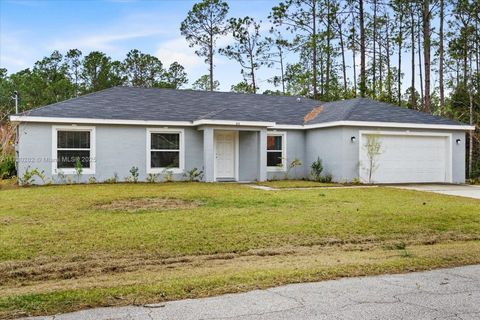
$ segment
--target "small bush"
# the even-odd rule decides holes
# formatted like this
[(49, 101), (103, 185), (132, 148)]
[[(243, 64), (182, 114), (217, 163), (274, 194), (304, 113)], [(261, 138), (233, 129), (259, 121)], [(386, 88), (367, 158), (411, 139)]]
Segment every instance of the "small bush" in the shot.
[(172, 170), (164, 169), (162, 172), (163, 177), (163, 181), (166, 182), (173, 182), (173, 172)]
[(333, 179), (333, 176), (330, 174), (325, 174), (327, 175), (320, 176), (320, 178), (319, 182), (324, 183), (331, 183)]
[(4, 157), (0, 162), (0, 179), (8, 179), (13, 177), (16, 176), (16, 167), (15, 158), (12, 156), (7, 156), (9, 157)]
[(195, 181), (200, 181), (203, 179), (204, 173), (203, 171), (196, 168), (194, 168), (184, 173), (184, 177), (186, 177), (188, 181), (192, 182)]
[(57, 172), (57, 182), (59, 183), (63, 183), (61, 184), (67, 183), (67, 178), (64, 172), (62, 171), (64, 170), (59, 169)]
[(323, 165), (322, 161), (318, 156), (316, 160), (312, 163), (310, 167), (311, 169), (311, 175), (312, 175), (314, 180), (316, 181), (320, 181), (322, 172), (323, 172)]
[(89, 184), (93, 184), (97, 183), (97, 181), (95, 177), (92, 176), (88, 178), (88, 182)]
[(130, 170), (129, 173), (130, 171), (131, 177), (131, 181), (133, 181), (135, 183), (139, 182), (138, 181), (139, 175), (139, 171), (138, 167), (133, 166)]
[(289, 179), (289, 175), (292, 169), (293, 169), (299, 166), (302, 166), (302, 164), (301, 160), (300, 160), (296, 158), (296, 159), (293, 160), (288, 164), (286, 173), (285, 174), (285, 179)]
[(158, 181), (159, 174), (153, 174), (151, 173), (147, 175), (146, 181), (149, 183), (154, 183)]
[(74, 166), (77, 179), (77, 183), (80, 183), (83, 171), (83, 167), (81, 163), (80, 158), (77, 158)]
[(116, 172), (115, 171), (113, 177), (109, 178), (104, 181), (106, 183), (114, 184), (118, 182), (119, 180), (118, 173)]
[(353, 178), (351, 182), (351, 184), (355, 185), (359, 185), (361, 184), (361, 180), (358, 178)]
[(475, 180), (480, 180), (480, 160), (478, 160), (472, 164), (472, 170), (470, 175), (470, 179)]
[(43, 183), (45, 183), (45, 178), (44, 171), (39, 172), (37, 168), (33, 169), (31, 171), (29, 166), (25, 171), (23, 175), (20, 177), (18, 177), (18, 182), (19, 180), (20, 185), (28, 186), (34, 183), (35, 181), (35, 177), (36, 177), (40, 178)]

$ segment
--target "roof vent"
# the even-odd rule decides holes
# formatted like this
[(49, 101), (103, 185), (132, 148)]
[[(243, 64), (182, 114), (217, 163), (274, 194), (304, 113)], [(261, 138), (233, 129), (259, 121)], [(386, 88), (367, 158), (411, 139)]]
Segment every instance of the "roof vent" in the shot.
[(299, 97), (295, 100), (299, 103), (301, 102), (301, 98)]

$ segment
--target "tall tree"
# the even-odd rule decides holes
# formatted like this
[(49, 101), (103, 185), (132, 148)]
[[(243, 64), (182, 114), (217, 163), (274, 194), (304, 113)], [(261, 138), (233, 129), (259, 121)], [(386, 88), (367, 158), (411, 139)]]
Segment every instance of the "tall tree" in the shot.
[(362, 97), (366, 97), (366, 37), (365, 33), (364, 10), (364, 0), (359, 0), (359, 16), (360, 38), (360, 50), (361, 68), (360, 73), (361, 71), (360, 86), (360, 93)]
[(344, 42), (343, 25), (344, 21), (341, 21), (338, 15), (336, 17), (336, 22), (338, 30), (338, 34), (340, 43), (341, 54), (342, 60), (342, 68), (343, 88), (343, 96), (346, 97), (347, 95), (348, 88), (347, 81), (347, 74), (346, 72), (347, 68), (345, 56), (345, 46)]
[(386, 33), (385, 46), (386, 50), (385, 55), (387, 66), (387, 78), (386, 82), (387, 90), (387, 101), (389, 102), (393, 102), (392, 89), (392, 84), (393, 76), (391, 66), (390, 54), (391, 50), (390, 43), (391, 39), (390, 38), (390, 27), (391, 29), (390, 23), (390, 19), (388, 14), (389, 13), (385, 14), (385, 27)]
[(177, 89), (181, 88), (184, 85), (188, 83), (187, 73), (185, 72), (185, 68), (177, 62), (173, 62), (165, 73), (164, 76), (165, 80), (164, 81), (165, 86), (170, 88)]
[(325, 53), (325, 64), (326, 68), (325, 73), (325, 81), (322, 85), (322, 89), (324, 89), (324, 92), (322, 92), (322, 98), (327, 101), (331, 100), (331, 88), (332, 84), (331, 81), (333, 65), (332, 57), (333, 57), (332, 43), (333, 33), (333, 25), (335, 20), (334, 17), (336, 14), (337, 9), (335, 5), (332, 0), (324, 0), (320, 7), (324, 9), (323, 19), (322, 19), (325, 25), (325, 31), (320, 35), (322, 35), (321, 39), (324, 39), (325, 44), (322, 49)]
[(211, 89), (213, 88), (214, 91), (218, 89), (220, 85), (219, 81), (215, 80), (212, 87), (210, 81), (209, 75), (203, 75), (192, 84), (192, 88), (193, 90), (206, 91), (212, 91)]
[(82, 65), (81, 77), (84, 83), (86, 93), (93, 92), (108, 88), (112, 86), (111, 77), (111, 59), (105, 53), (97, 51), (93, 51), (83, 58)]
[(125, 60), (123, 62), (123, 69), (129, 85), (140, 87), (153, 87), (159, 84), (163, 80), (165, 73), (162, 62), (157, 57), (143, 53), (136, 49), (134, 49), (127, 53)]
[(314, 98), (318, 98), (318, 85), (317, 81), (318, 75), (318, 56), (319, 52), (318, 45), (318, 0), (287, 0), (284, 2), (280, 2), (277, 6), (273, 7), (269, 17), (276, 26), (284, 26), (295, 35), (293, 40), (294, 48), (297, 52), (309, 53), (311, 65), (309, 74), (311, 75), (310, 81), (313, 92), (312, 94)]
[(280, 77), (275, 76), (272, 82), (276, 85), (280, 84), (282, 88), (282, 94), (286, 94), (285, 83), (285, 57), (286, 51), (290, 49), (291, 45), (287, 40), (283, 38), (281, 32), (273, 30), (273, 27), (270, 32), (275, 35), (272, 37), (267, 37), (266, 40), (269, 47), (269, 51), (267, 55), (268, 66), (272, 66), (274, 64), (278, 64), (280, 72)]
[(378, 22), (377, 18), (378, 6), (378, 0), (373, 0), (373, 6), (372, 33), (372, 38), (373, 46), (372, 53), (373, 51), (372, 64), (372, 94), (375, 99), (377, 93), (376, 82), (376, 77), (377, 69), (376, 71), (377, 61), (377, 55), (376, 57), (377, 49), (377, 38)]
[(201, 57), (205, 57), (209, 67), (209, 90), (214, 91), (214, 58), (216, 42), (219, 37), (226, 34), (228, 29), (226, 18), (229, 8), (228, 4), (224, 1), (220, 0), (204, 0), (194, 5), (192, 9), (188, 13), (186, 19), (182, 22), (180, 27), (181, 33), (185, 37), (188, 42), (190, 47), (197, 47), (196, 54)]
[(428, 113), (428, 112), (425, 106), (424, 83), (423, 79), (422, 64), (421, 33), (420, 29), (421, 30), (420, 26), (421, 22), (419, 17), (417, 29), (418, 33), (417, 36), (418, 58), (419, 78), (420, 86), (421, 106), (421, 110)]
[(68, 67), (63, 59), (63, 55), (58, 51), (54, 51), (49, 57), (45, 57), (41, 60), (36, 62), (32, 71), (43, 86), (44, 93), (43, 94), (46, 99), (45, 102), (50, 103), (58, 102), (70, 98), (74, 95), (74, 88), (68, 76)]
[(440, 0), (440, 14), (439, 37), (439, 84), (440, 106), (440, 110), (444, 111), (445, 105), (444, 86), (444, 27), (445, 7), (444, 0)]
[(230, 91), (237, 93), (253, 93), (251, 84), (247, 83), (245, 80), (234, 85), (232, 85)]
[(416, 109), (417, 104), (416, 102), (417, 100), (415, 94), (416, 91), (415, 86), (415, 38), (416, 34), (415, 32), (416, 28), (415, 27), (416, 23), (415, 14), (415, 6), (413, 2), (409, 4), (409, 8), (410, 22), (409, 20), (410, 28), (410, 43), (411, 59), (410, 63), (411, 67), (411, 78), (410, 95), (411, 93), (410, 99), (410, 103), (409, 105), (411, 109)]
[(80, 50), (76, 49), (72, 49), (68, 50), (65, 56), (67, 61), (68, 69), (68, 73), (72, 82), (73, 82), (75, 90), (75, 97), (79, 97), (78, 96), (80, 92), (80, 80), (81, 66), (82, 64), (81, 59), (82, 53)]
[(396, 29), (397, 31), (395, 38), (395, 42), (398, 47), (397, 51), (398, 55), (397, 80), (397, 103), (400, 107), (402, 104), (402, 100), (401, 96), (402, 88), (402, 56), (403, 52), (404, 30), (404, 18), (405, 14), (404, 3), (400, 0), (394, 0), (391, 4), (398, 22)]
[(268, 42), (261, 36), (260, 31), (261, 25), (252, 18), (247, 16), (243, 18), (231, 18), (229, 21), (230, 27), (235, 42), (232, 44), (220, 49), (219, 52), (236, 61), (241, 65), (241, 72), (246, 82), (250, 84), (252, 93), (256, 93), (257, 90), (256, 73), (260, 66), (267, 64), (269, 47)]
[(431, 56), (430, 58), (431, 50), (431, 34), (430, 23), (431, 17), (430, 0), (423, 0), (423, 6), (422, 10), (423, 18), (423, 38), (424, 60), (424, 69), (425, 77), (424, 88), (423, 111), (429, 113), (431, 112), (430, 81), (431, 71)]
[(300, 63), (294, 64), (288, 64), (286, 68), (285, 76), (286, 86), (287, 95), (304, 96), (310, 92), (312, 83), (311, 82), (311, 71), (310, 67)]
[(349, 24), (350, 30), (349, 39), (348, 44), (349, 42), (349, 48), (352, 52), (352, 57), (353, 79), (353, 96), (356, 97), (357, 95), (357, 70), (356, 63), (357, 41), (358, 43), (356, 30), (357, 29), (356, 20), (355, 18), (357, 14), (355, 6), (356, 1), (349, 0), (349, 4), (351, 19), (350, 26)]

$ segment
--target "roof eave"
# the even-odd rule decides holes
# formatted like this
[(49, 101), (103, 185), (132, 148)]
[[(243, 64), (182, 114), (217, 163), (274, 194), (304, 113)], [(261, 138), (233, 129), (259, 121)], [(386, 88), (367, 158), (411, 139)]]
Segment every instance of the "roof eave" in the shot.
[(211, 125), (234, 126), (263, 127), (274, 129), (281, 129), (302, 130), (341, 126), (368, 127), (395, 128), (422, 129), (445, 130), (461, 130), (466, 131), (475, 130), (475, 126), (468, 125), (438, 124), (404, 123), (396, 122), (380, 122), (358, 121), (336, 121), (314, 124), (297, 125), (281, 124), (276, 124), (275, 122), (253, 121), (217, 120), (202, 119), (193, 121), (169, 121), (147, 120), (104, 119), (86, 118), (43, 117), (33, 116), (26, 116), (13, 115), (9, 118), (13, 122), (59, 123), (84, 124), (103, 124), (126, 125), (161, 126), (192, 126)]
[(412, 123), (390, 122), (357, 121), (330, 121), (332, 122), (319, 123), (315, 124), (295, 125), (285, 125), (279, 124), (274, 127), (276, 129), (311, 129), (333, 127), (342, 126), (365, 127), (399, 128), (418, 129), (455, 130), (461, 130), (466, 131), (475, 130), (475, 126), (465, 125), (460, 124), (456, 125), (452, 124), (432, 124)]
[(216, 120), (203, 119), (192, 121), (173, 121), (151, 120), (137, 120), (115, 119), (82, 118), (52, 117), (29, 116), (17, 115), (12, 115), (9, 119), (13, 122), (23, 122), (46, 123), (60, 123), (83, 124), (87, 123), (90, 124), (104, 124), (127, 125), (143, 125), (147, 126), (151, 125), (156, 126), (189, 126), (212, 125), (235, 126), (264, 127), (272, 127), (276, 125), (276, 122), (253, 121)]
[(174, 126), (193, 126), (193, 123), (190, 121), (168, 121), (146, 120), (135, 120), (113, 119), (84, 118), (49, 117), (29, 116), (18, 116), (14, 115), (9, 117), (12, 122), (23, 122), (46, 123), (55, 123), (86, 124), (104, 124), (127, 125), (151, 125)]

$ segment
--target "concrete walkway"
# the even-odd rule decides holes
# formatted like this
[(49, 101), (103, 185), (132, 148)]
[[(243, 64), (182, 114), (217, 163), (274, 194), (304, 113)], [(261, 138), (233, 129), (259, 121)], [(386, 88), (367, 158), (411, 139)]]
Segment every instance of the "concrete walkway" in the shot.
[(269, 320), (292, 319), (298, 320), (341, 319), (357, 320), (362, 319), (444, 319), (480, 319), (480, 265), (455, 268), (407, 274), (344, 279), (314, 283), (297, 284), (268, 289), (201, 299), (176, 301), (163, 304), (144, 306), (133, 306), (114, 308), (100, 308), (61, 315), (34, 319), (63, 320), (89, 319), (102, 320), (112, 319), (119, 320), (154, 319), (185, 320), (214, 319)]
[(476, 199), (480, 199), (480, 186), (468, 185), (452, 185), (434, 184), (424, 185), (421, 184), (417, 185), (411, 185), (397, 186), (397, 188), (413, 190), (431, 192), (442, 194), (457, 196), (472, 198)]

